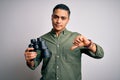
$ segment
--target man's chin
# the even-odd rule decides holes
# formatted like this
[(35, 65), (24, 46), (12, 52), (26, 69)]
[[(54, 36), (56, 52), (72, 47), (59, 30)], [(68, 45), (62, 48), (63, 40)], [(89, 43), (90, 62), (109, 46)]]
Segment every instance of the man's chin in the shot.
[(55, 28), (56, 31), (61, 31), (63, 29), (59, 28)]

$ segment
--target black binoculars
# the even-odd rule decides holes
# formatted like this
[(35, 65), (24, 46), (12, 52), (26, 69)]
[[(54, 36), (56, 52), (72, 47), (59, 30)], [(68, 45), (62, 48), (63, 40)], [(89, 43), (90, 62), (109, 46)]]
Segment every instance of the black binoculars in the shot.
[(47, 46), (46, 45), (45, 40), (41, 39), (43, 38), (38, 38), (36, 39), (31, 39), (30, 42), (31, 42), (28, 47), (33, 47), (34, 49), (34, 51), (40, 50), (42, 53), (43, 58), (49, 58), (50, 57), (50, 53)]

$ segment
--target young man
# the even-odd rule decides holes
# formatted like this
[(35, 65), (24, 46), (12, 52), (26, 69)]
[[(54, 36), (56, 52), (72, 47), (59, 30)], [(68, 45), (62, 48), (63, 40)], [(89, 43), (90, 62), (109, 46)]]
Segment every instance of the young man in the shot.
[[(84, 36), (76, 32), (67, 31), (66, 26), (69, 21), (70, 15), (70, 11), (68, 7), (66, 5), (62, 4), (58, 4), (58, 6), (57, 4), (53, 10), (53, 13), (51, 17), (53, 27), (51, 31), (47, 33), (40, 37), (45, 41), (51, 56), (49, 57), (51, 58), (43, 58), (41, 55), (43, 54), (40, 50), (36, 52), (32, 52), (30, 51), (35, 49), (33, 48), (27, 48), (24, 54), (25, 54), (25, 59), (28, 66), (29, 67), (34, 70), (40, 63), (43, 59), (42, 71), (41, 69), (42, 78), (39, 80), (81, 80), (81, 57), (82, 53), (84, 53), (94, 58), (102, 58), (104, 55), (103, 49), (97, 44), (88, 39)], [(38, 60), (35, 59), (37, 56)]]

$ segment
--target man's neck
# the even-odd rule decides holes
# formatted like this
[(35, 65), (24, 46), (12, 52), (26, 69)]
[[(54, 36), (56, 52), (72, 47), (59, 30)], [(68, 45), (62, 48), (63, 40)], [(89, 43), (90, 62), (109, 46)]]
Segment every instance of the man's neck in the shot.
[(60, 35), (61, 31), (56, 32), (58, 31), (55, 32), (57, 37)]
[(64, 28), (63, 30), (59, 31), (55, 31), (57, 38), (61, 33), (61, 32), (65, 30)]

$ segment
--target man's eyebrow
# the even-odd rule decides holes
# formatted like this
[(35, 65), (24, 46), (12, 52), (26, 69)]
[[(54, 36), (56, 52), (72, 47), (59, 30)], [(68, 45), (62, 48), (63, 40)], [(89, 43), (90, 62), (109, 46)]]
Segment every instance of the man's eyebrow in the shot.
[(60, 17), (58, 15), (54, 14), (52, 15), (55, 16)]
[(66, 16), (61, 16), (55, 15), (53, 16), (61, 17), (65, 17), (66, 19)]

